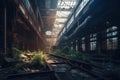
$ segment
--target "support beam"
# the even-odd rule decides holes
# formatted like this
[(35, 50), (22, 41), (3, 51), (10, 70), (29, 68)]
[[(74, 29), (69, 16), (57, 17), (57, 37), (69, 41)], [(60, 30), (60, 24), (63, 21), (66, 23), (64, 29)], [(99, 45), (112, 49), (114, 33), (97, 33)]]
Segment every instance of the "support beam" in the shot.
[(51, 19), (54, 18), (52, 19), (56, 18), (60, 19), (58, 18), (62, 19), (60, 18), (64, 19), (65, 18), (65, 19), (69, 17), (64, 17), (62, 16), (63, 17), (55, 16), (44, 15), (44, 16), (41, 17), (43, 18), (47, 18)]
[(4, 55), (8, 54), (7, 53), (7, 40), (6, 42), (7, 38), (7, 8), (5, 4), (4, 13)]
[(40, 9), (40, 11), (71, 11), (73, 8), (66, 9), (62, 8), (57, 8), (59, 9)]

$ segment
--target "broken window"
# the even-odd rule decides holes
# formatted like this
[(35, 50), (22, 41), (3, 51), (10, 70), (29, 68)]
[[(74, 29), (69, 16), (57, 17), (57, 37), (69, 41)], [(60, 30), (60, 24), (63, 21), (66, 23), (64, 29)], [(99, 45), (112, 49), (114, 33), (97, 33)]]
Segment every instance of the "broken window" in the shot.
[(96, 50), (96, 45), (97, 41), (95, 40), (97, 40), (96, 36), (97, 36), (96, 32), (95, 34), (90, 34), (90, 49), (91, 51)]
[(117, 33), (118, 35), (117, 27), (115, 26), (111, 26), (113, 27), (108, 28), (106, 32), (107, 32), (107, 41), (106, 39), (107, 43), (107, 49), (110, 50), (117, 49), (118, 44), (118, 40)]
[(83, 37), (82, 40), (82, 50), (85, 51), (85, 37)]

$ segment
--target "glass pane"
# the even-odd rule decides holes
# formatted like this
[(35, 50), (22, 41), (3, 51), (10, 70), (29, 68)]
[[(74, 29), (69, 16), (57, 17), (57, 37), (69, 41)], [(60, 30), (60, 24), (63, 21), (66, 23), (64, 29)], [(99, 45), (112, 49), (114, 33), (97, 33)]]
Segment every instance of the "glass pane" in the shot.
[(112, 38), (107, 39), (107, 49), (109, 50), (113, 49), (117, 49), (118, 43), (118, 38), (116, 37)]
[(85, 51), (85, 44), (82, 44), (82, 50)]
[(113, 32), (107, 33), (107, 37), (114, 36), (118, 35), (117, 34), (117, 31), (115, 31)]
[(117, 26), (113, 26), (109, 28), (108, 27), (107, 32), (108, 32), (112, 31), (117, 30)]
[(96, 41), (92, 42), (90, 42), (90, 50), (95, 50), (96, 48)]

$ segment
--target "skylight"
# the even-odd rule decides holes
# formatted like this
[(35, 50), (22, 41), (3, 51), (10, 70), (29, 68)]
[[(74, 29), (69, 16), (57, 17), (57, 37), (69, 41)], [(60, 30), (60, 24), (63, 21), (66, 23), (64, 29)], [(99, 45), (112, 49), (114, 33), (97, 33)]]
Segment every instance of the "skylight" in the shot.
[(63, 23), (68, 19), (64, 18), (60, 18), (55, 20), (57, 21), (56, 22), (60, 23), (58, 22)]
[[(77, 0), (58, 0), (57, 9), (56, 15), (56, 19), (54, 23), (54, 28), (58, 28), (53, 30), (56, 32), (59, 33), (62, 28), (62, 26), (63, 28), (69, 16), (72, 12), (72, 11), (74, 8), (77, 2)], [(59, 34), (55, 34), (56, 36)], [(55, 31), (55, 30), (56, 30), (57, 31)]]
[[(65, 26), (67, 19), (68, 21), (69, 14), (70, 16), (77, 3), (77, 1), (80, 1), (78, 0), (58, 0), (56, 11), (56, 17), (55, 18), (57, 19), (55, 19), (53, 27), (51, 37), (52, 35), (54, 39), (55, 37), (54, 41), (56, 41), (51, 43), (54, 44), (55, 44), (59, 33), (64, 26)], [(64, 30), (65, 32), (65, 29)]]

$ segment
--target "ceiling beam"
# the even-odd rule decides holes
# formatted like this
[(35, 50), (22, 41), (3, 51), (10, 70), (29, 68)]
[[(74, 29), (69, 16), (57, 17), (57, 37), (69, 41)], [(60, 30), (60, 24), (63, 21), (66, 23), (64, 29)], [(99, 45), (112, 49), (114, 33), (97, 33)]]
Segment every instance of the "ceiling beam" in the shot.
[(55, 18), (69, 18), (67, 16), (63, 17), (65, 16), (60, 17), (58, 16)]
[(58, 24), (65, 24), (65, 22), (55, 22)]
[(64, 9), (63, 7), (63, 9), (59, 8), (57, 9), (40, 9), (40, 11), (71, 11), (72, 9), (73, 8), (68, 9)]
[(58, 17), (54, 16), (45, 15), (41, 17), (44, 18), (54, 18), (52, 19), (56, 18), (60, 19), (59, 18), (61, 19), (62, 18), (62, 19), (67, 18), (69, 17), (61, 17), (57, 16)]

